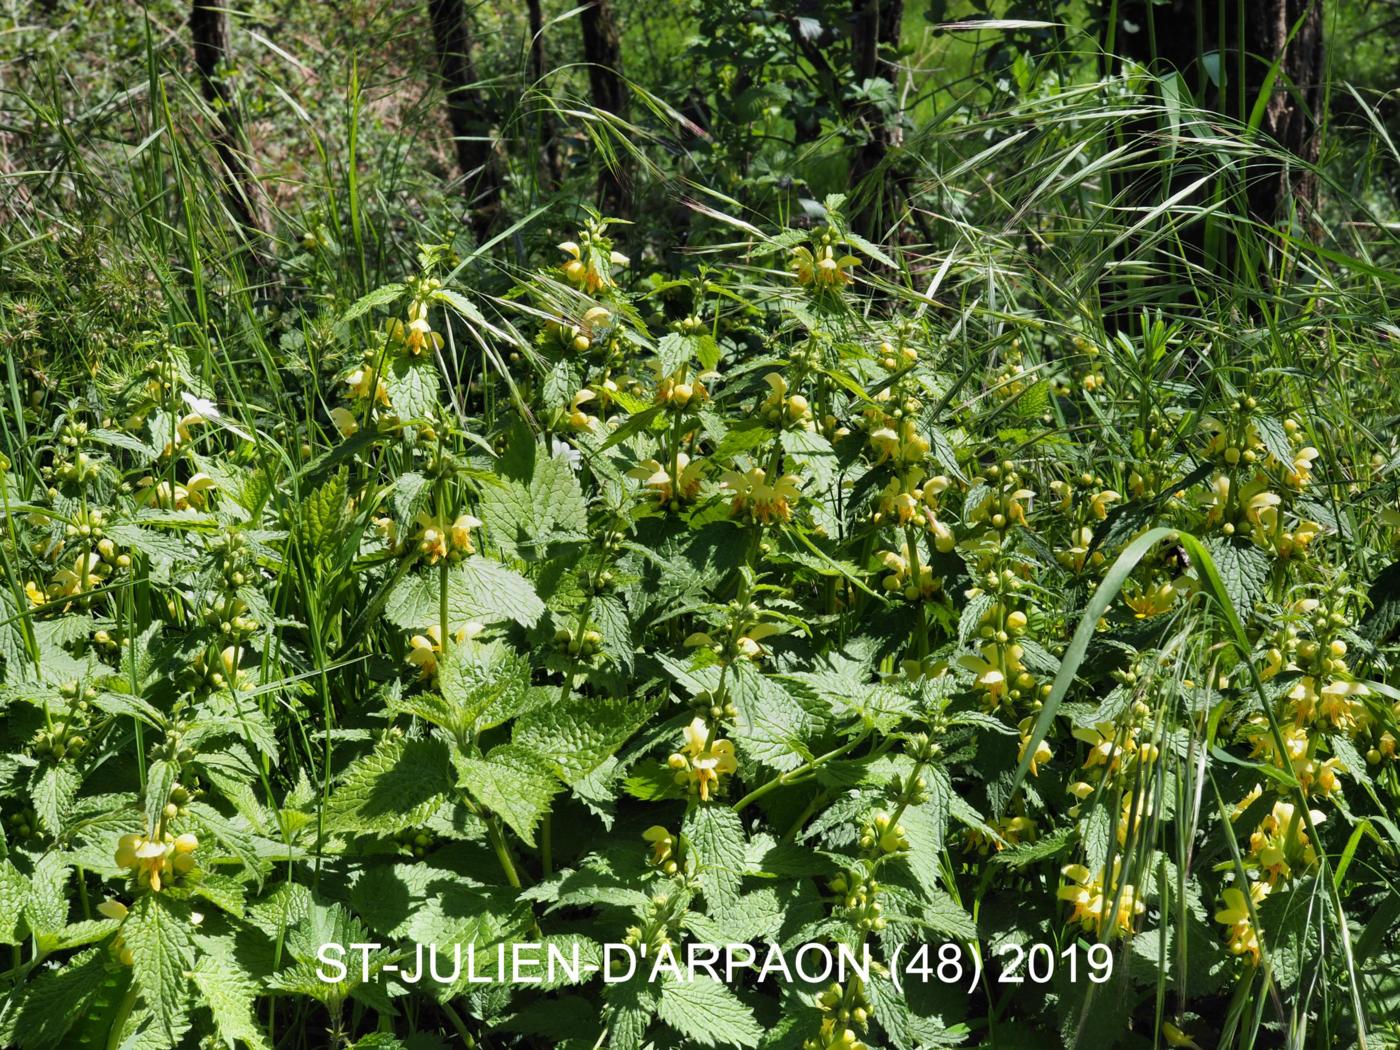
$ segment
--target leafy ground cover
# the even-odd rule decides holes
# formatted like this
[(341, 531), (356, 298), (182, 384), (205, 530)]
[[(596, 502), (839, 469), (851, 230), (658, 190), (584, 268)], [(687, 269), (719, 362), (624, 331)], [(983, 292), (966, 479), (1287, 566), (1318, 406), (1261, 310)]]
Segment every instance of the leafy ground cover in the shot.
[[(179, 84), (149, 26), (114, 15), (112, 32), (151, 73), (135, 138), (80, 140), (39, 88), (25, 95), (26, 145), (48, 158), (22, 177), (4, 242), (0, 591), (0, 938), (11, 950), (0, 991), (0, 1043), (22, 1047), (684, 1047), (1388, 1046), (1400, 1037), (1396, 631), (1400, 625), (1393, 247), (1380, 205), (1324, 165), (1329, 204), (1308, 220), (1267, 227), (1233, 204), (1265, 146), (1139, 69), (1094, 76), (1024, 58), (910, 129), (909, 222), (871, 234), (863, 196), (813, 190), (839, 142), (795, 183), (753, 169), (721, 186), (665, 159), (640, 167), (638, 195), (670, 193), (671, 212), (614, 219), (587, 204), (603, 162), (579, 143), (578, 176), (484, 245), (473, 241), (423, 168), (391, 174), (392, 143), (411, 151), (412, 105), (373, 119), (354, 85), (288, 187), (269, 252), (240, 243), (203, 141), (180, 125)], [(876, 962), (869, 980), (561, 976), (549, 983), (406, 980), (416, 942), (494, 959), (498, 946), (531, 942), (599, 965), (606, 943), (656, 954), (695, 943), (868, 948)], [(1168, 164), (1183, 182), (1143, 205), (1124, 180)], [(328, 981), (325, 944), (374, 946)], [(1119, 141), (1130, 122), (1171, 133)]]

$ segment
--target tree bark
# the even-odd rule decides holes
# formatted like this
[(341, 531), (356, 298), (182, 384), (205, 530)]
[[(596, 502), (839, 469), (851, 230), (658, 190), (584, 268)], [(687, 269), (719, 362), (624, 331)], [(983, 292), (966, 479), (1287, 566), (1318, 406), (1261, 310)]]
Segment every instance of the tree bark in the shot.
[[(580, 20), (584, 57), (587, 63), (593, 106), (619, 118), (626, 118), (626, 95), (621, 73), (622, 66), (619, 33), (610, 0), (595, 0), (581, 12)], [(616, 151), (616, 164), (605, 167), (599, 178), (599, 192), (604, 212), (624, 218), (628, 210), (627, 184), (630, 167), (625, 150)]]
[(265, 231), (260, 210), (258, 183), (245, 148), (241, 112), (220, 66), (229, 55), (229, 30), (227, 14), (224, 8), (196, 1), (192, 4), (189, 20), (193, 49), (193, 58), (202, 94), (213, 114), (212, 142), (222, 170), (228, 205), (238, 223), (251, 235), (256, 255), (256, 242)]
[[(894, 177), (887, 173), (875, 174), (884, 164), (891, 149), (900, 144), (901, 130), (889, 121), (875, 104), (864, 102), (853, 108), (852, 115), (859, 123), (866, 137), (852, 154), (848, 182), (856, 190), (859, 203), (855, 217), (857, 225), (866, 236), (877, 237), (879, 223), (889, 215), (897, 195)], [(884, 78), (897, 90), (899, 75), (897, 62), (903, 13), (903, 0), (853, 0), (852, 74), (857, 85), (876, 78)]]
[(1250, 174), (1250, 211), (1261, 221), (1273, 224), (1287, 218), (1290, 200), (1301, 202), (1309, 209), (1316, 204), (1318, 187), (1314, 173), (1302, 165), (1315, 165), (1319, 157), (1325, 50), (1320, 0), (1252, 0), (1247, 8), (1246, 39), (1249, 98), (1251, 102), (1261, 94), (1270, 64), (1279, 60), (1280, 73), (1264, 106), (1261, 130), (1281, 148), (1304, 163), (1296, 166), (1264, 160)]
[(445, 96), (449, 123), (454, 139), (458, 165), (464, 180), (464, 191), (470, 210), (469, 219), (479, 243), (486, 239), (498, 220), (501, 204), (501, 185), (499, 169), (495, 161), (490, 125), (484, 99), (474, 87), (475, 74), (470, 52), (471, 46), (463, 0), (428, 0), (440, 83)]
[[(1260, 129), (1269, 141), (1305, 164), (1315, 164), (1319, 155), (1319, 128), (1325, 53), (1320, 0), (1245, 0), (1242, 27), (1237, 3), (1217, 0), (1171, 0), (1165, 3), (1130, 0), (1120, 4), (1115, 50), (1160, 72), (1179, 72), (1203, 104), (1243, 123), (1248, 120), (1275, 61), (1280, 68), (1265, 105)], [(1246, 173), (1248, 210), (1256, 221), (1271, 225), (1285, 218), (1292, 200), (1309, 207), (1316, 203), (1317, 181), (1304, 167), (1264, 158), (1251, 163)], [(1220, 85), (1212, 84), (1200, 56), (1212, 53), (1219, 55)]]
[[(553, 113), (546, 106), (542, 106), (538, 125), (541, 153), (541, 183), (547, 190), (562, 181), (563, 168)], [(531, 81), (536, 91), (545, 91), (543, 83), (548, 67), (544, 36), (544, 22), (541, 0), (528, 0), (528, 24), (531, 37), (529, 63)]]

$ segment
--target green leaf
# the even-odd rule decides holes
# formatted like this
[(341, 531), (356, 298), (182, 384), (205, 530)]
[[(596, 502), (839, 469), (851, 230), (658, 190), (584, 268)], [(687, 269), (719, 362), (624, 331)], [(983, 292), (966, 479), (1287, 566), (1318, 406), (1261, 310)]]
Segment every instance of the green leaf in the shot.
[[(517, 572), (482, 556), (473, 556), (449, 569), (447, 588), (450, 626), (454, 631), (473, 621), (484, 624), (512, 620), (528, 627), (537, 623), (545, 609), (532, 584)], [(385, 614), (393, 623), (406, 630), (418, 630), (440, 621), (439, 575), (435, 572), (405, 576), (395, 587), (385, 604)]]
[(64, 824), (65, 816), (69, 812), (79, 787), (79, 776), (71, 767), (46, 765), (31, 783), (32, 803), (41, 824), (48, 833), (57, 837)]
[(534, 474), (530, 486), (530, 497), (539, 517), (539, 531), (543, 532), (546, 528), (580, 536), (587, 530), (587, 516), (585, 499), (576, 473), (566, 458), (542, 453), (536, 457)]
[(576, 694), (563, 701), (528, 712), (515, 723), (512, 739), (515, 743), (536, 753), (547, 763), (552, 763), (564, 781), (571, 784), (585, 777), (612, 755), (643, 725), (656, 709), (656, 704), (620, 698), (612, 699), (585, 697)]
[(682, 835), (688, 840), (696, 862), (700, 883), (710, 910), (715, 911), (731, 907), (737, 902), (746, 860), (746, 841), (740, 817), (729, 807), (716, 804), (698, 803), (688, 812), (682, 825)]
[(548, 764), (533, 752), (513, 744), (496, 747), (484, 758), (454, 756), (460, 784), (479, 802), (500, 816), (525, 843), (534, 846), (534, 830), (560, 786)]
[(371, 310), (394, 302), (403, 294), (405, 287), (402, 283), (391, 283), (372, 291), (359, 299), (341, 316), (339, 324), (343, 325), (362, 316)]
[(473, 621), (487, 623), (508, 619), (527, 627), (535, 626), (545, 609), (532, 584), (518, 573), (496, 562), (481, 556), (473, 556), (454, 566), (449, 575), (448, 588), (448, 606), (452, 624)]
[(480, 732), (504, 723), (531, 704), (530, 663), (526, 657), (502, 644), (483, 645), (465, 643), (453, 646), (445, 659), (439, 662), (439, 687), (445, 700), (454, 710), (454, 731), (460, 728)]
[[(76, 955), (58, 970), (42, 970), (34, 980), (25, 986), (14, 1019), (12, 1036), (21, 1050), (49, 1050), (63, 1046), (72, 1026), (85, 1014), (87, 1006), (109, 980), (110, 957), (104, 949), (93, 948)], [(0, 1026), (0, 1040), (6, 1039), (9, 1024)]]
[(752, 1013), (733, 993), (718, 982), (708, 977), (697, 977), (691, 980), (669, 981), (663, 984), (657, 1006), (658, 1016), (692, 1043), (702, 1046), (729, 1046), (756, 1047), (763, 1033)]
[(449, 759), (447, 745), (439, 740), (427, 739), (410, 741), (388, 736), (378, 744), (373, 752), (354, 761), (347, 770), (331, 797), (326, 810), (326, 824), (332, 830), (391, 833), (420, 825), (442, 805), (451, 786), (448, 775)]
[(1243, 619), (1247, 620), (1255, 608), (1266, 597), (1271, 562), (1265, 553), (1247, 541), (1232, 538), (1212, 537), (1204, 542), (1213, 559), (1230, 600)]
[(241, 1043), (253, 1050), (266, 1050), (268, 1044), (253, 1015), (252, 1005), (256, 996), (257, 988), (244, 972), (232, 963), (215, 955), (205, 954), (189, 974), (200, 994), (200, 1003), (211, 1012), (219, 1038), (231, 1050)]
[(394, 412), (405, 422), (429, 420), (438, 406), (439, 380), (437, 369), (431, 358), (425, 354), (420, 356), (402, 355), (394, 359), (384, 378)]
[(123, 942), (131, 949), (133, 978), (146, 1003), (154, 1012), (166, 1031), (170, 1031), (187, 1010), (189, 988), (186, 974), (192, 961), (193, 949), (189, 908), (182, 903), (172, 901), (168, 895), (147, 892), (136, 899), (122, 927)]
[(0, 859), (0, 944), (18, 945), (24, 942), (25, 925), (23, 917), (28, 897), (28, 881), (8, 859)]
[(316, 552), (324, 556), (332, 554), (343, 542), (348, 513), (348, 492), (347, 469), (343, 466), (318, 488), (306, 501), (304, 518), (307, 542)]

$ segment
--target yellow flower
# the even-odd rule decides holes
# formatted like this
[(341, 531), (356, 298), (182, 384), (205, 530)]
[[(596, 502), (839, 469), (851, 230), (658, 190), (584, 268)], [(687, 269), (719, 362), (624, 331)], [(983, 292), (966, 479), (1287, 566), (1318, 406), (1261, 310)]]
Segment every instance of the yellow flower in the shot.
[(849, 254), (837, 256), (835, 245), (829, 244), (820, 247), (814, 252), (806, 247), (795, 248), (791, 257), (791, 265), (800, 284), (811, 287), (815, 290), (838, 289), (852, 280), (851, 269), (861, 263), (858, 258)]
[[(1249, 955), (1257, 963), (1260, 955), (1257, 931), (1252, 924), (1249, 903), (1244, 892), (1236, 887), (1228, 887), (1221, 892), (1226, 906), (1215, 913), (1214, 920), (1228, 927), (1226, 935), (1229, 950), (1235, 955)], [(1267, 896), (1271, 888), (1266, 882), (1254, 882), (1249, 887), (1250, 897), (1256, 905)]]
[(118, 841), (114, 856), (117, 866), (135, 870), (138, 880), (147, 882), (154, 893), (161, 891), (163, 880), (168, 880), (173, 874), (184, 875), (194, 867), (193, 851), (198, 847), (198, 838), (189, 832), (176, 838), (167, 833), (160, 839), (138, 834), (123, 835)]
[(709, 731), (703, 718), (697, 717), (683, 730), (684, 742), (682, 749), (670, 756), (669, 765), (676, 770), (676, 782), (697, 784), (701, 801), (708, 801), (711, 785), (718, 785), (721, 776), (738, 770), (733, 743), (717, 737), (711, 743), (708, 739)]
[[(577, 242), (567, 241), (557, 247), (568, 256), (561, 269), (566, 279), (575, 286), (590, 293), (617, 286), (602, 258), (600, 248), (595, 248), (592, 239), (585, 237), (586, 248), (581, 248)], [(619, 252), (608, 250), (607, 263), (624, 268), (630, 260)]]
[(388, 332), (392, 340), (403, 345), (410, 355), (418, 356), (427, 351), (438, 351), (442, 349), (444, 342), (442, 335), (432, 330), (427, 318), (428, 307), (425, 302), (415, 301), (409, 307), (407, 324), (397, 319), (391, 320), (388, 325)]
[(569, 425), (577, 430), (590, 430), (596, 422), (596, 417), (591, 415), (584, 411), (583, 406), (589, 402), (595, 400), (597, 395), (590, 388), (583, 388), (576, 393), (571, 400), (569, 408), (568, 419)]
[(52, 594), (56, 597), (69, 597), (100, 587), (106, 568), (97, 552), (89, 552), (77, 556), (71, 567), (60, 570), (53, 579)]
[(330, 419), (342, 438), (348, 438), (352, 436), (358, 431), (359, 427), (354, 414), (342, 406), (338, 406), (330, 410)]
[(1310, 479), (1313, 463), (1320, 455), (1319, 451), (1311, 446), (1307, 446), (1295, 453), (1292, 463), (1285, 468), (1285, 475), (1287, 483), (1292, 487), (1300, 489), (1306, 486)]
[(1120, 500), (1121, 496), (1118, 492), (1111, 490), (1102, 490), (1093, 497), (1090, 502), (1091, 511), (1096, 518), (1100, 520), (1106, 519), (1109, 505)]
[(1084, 865), (1072, 864), (1064, 867), (1061, 872), (1069, 882), (1058, 890), (1058, 898), (1069, 902), (1074, 906), (1069, 922), (1078, 922), (1085, 931), (1101, 936), (1105, 934), (1105, 925), (1112, 914), (1114, 925), (1109, 934), (1127, 934), (1132, 932), (1136, 917), (1143, 914), (1146, 909), (1145, 902), (1139, 899), (1135, 888), (1131, 883), (1119, 882), (1121, 864), (1115, 859), (1112, 877), (1106, 887), (1103, 870), (1094, 875)]
[[(683, 502), (692, 501), (698, 493), (703, 473), (704, 463), (702, 459), (692, 460), (685, 452), (677, 452), (673, 468), (669, 470), (656, 459), (647, 459), (627, 472), (628, 476), (641, 481), (643, 486), (655, 495), (657, 503), (665, 505), (676, 498)], [(679, 488), (674, 484), (679, 479)]]
[(1165, 580), (1136, 593), (1124, 593), (1124, 601), (1135, 614), (1136, 618), (1143, 619), (1159, 615), (1171, 609), (1175, 602), (1178, 593), (1173, 581)]
[[(442, 637), (440, 625), (435, 624), (425, 629), (424, 633), (412, 636), (409, 643), (410, 649), (405, 661), (416, 668), (422, 678), (429, 678), (436, 672), (438, 657), (442, 650)], [(484, 629), (484, 625), (474, 622), (470, 622), (454, 632), (453, 637), (459, 644), (481, 633)]]
[(420, 528), (418, 539), (419, 550), (428, 558), (430, 564), (435, 564), (443, 558), (458, 554), (471, 554), (474, 550), (470, 530), (481, 526), (482, 522), (474, 516), (465, 513), (458, 516), (449, 525), (421, 510), (414, 519)]
[(386, 407), (390, 404), (388, 388), (372, 368), (360, 367), (351, 372), (345, 379), (351, 397), (363, 399), (373, 396), (376, 402)]
[(471, 514), (461, 514), (454, 521), (449, 530), (449, 537), (453, 548), (467, 554), (473, 553), (474, 549), (471, 537), (470, 530), (481, 526), (482, 522)]
[(649, 865), (660, 867), (668, 874), (674, 874), (678, 868), (675, 857), (676, 838), (663, 826), (655, 825), (643, 831), (643, 837), (651, 846), (651, 852), (648, 861)]
[(755, 467), (746, 472), (731, 471), (724, 473), (720, 486), (733, 493), (731, 511), (734, 516), (748, 515), (758, 522), (785, 521), (790, 520), (792, 504), (800, 497), (800, 479), (794, 475), (783, 475), (770, 483), (766, 472), (761, 468)]
[(191, 476), (184, 486), (185, 492), (184, 502), (191, 507), (202, 509), (206, 506), (206, 493), (216, 490), (215, 481), (207, 474), (200, 472)]
[(902, 594), (908, 600), (928, 600), (940, 589), (942, 580), (935, 576), (930, 565), (920, 563), (918, 567), (918, 580), (911, 578), (911, 562), (914, 558), (914, 553), (906, 541), (903, 555), (890, 551), (881, 552), (880, 562), (889, 573), (881, 582), (885, 590)]
[[(1046, 740), (1042, 739), (1038, 743), (1029, 763), (1028, 770), (1032, 776), (1038, 776), (1038, 766), (1053, 759), (1053, 752)], [(1034, 721), (1033, 717), (1029, 716), (1020, 722), (1018, 727), (1022, 733), (1018, 753), (1018, 762), (1024, 760), (1030, 744), (1030, 736)]]
[(1101, 722), (1092, 727), (1081, 727), (1072, 729), (1072, 735), (1077, 739), (1090, 745), (1090, 752), (1081, 768), (1092, 768), (1103, 764), (1110, 774), (1116, 771), (1125, 756), (1131, 756), (1136, 752), (1135, 729), (1129, 728), (1121, 740), (1113, 722)]
[[(1272, 810), (1262, 821), (1250, 839), (1250, 851), (1270, 883), (1292, 876), (1292, 865), (1301, 864), (1310, 868), (1316, 861), (1316, 852), (1308, 837), (1303, 819), (1291, 803), (1280, 801), (1275, 803)], [(1310, 809), (1309, 814), (1314, 825), (1322, 823), (1325, 819), (1325, 813)]]

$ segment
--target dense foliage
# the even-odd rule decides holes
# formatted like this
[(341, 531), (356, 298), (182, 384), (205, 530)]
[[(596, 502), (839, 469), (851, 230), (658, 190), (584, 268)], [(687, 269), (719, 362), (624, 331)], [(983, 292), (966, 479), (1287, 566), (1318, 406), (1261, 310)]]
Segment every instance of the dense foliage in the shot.
[[(686, 1047), (1388, 1046), (1400, 1039), (1400, 893), (1397, 464), (1393, 241), (1385, 187), (1350, 185), (1386, 139), (1341, 136), (1318, 208), (1271, 227), (1238, 203), (1266, 145), (1140, 67), (1033, 49), (1057, 44), (1031, 22), (995, 26), (997, 62), (970, 62), (971, 96), (895, 101), (891, 82), (793, 79), (784, 25), (723, 2), (693, 15), (705, 49), (670, 55), (700, 104), (637, 87), (655, 123), (628, 129), (558, 102), (514, 119), (578, 123), (557, 187), (507, 179), (508, 229), (478, 245), (426, 166), (393, 173), (421, 130), (365, 119), (357, 79), (256, 251), (235, 230), (205, 143), (180, 124), (150, 23), (108, 11), (100, 39), (149, 71), (147, 112), (108, 113), (124, 149), (75, 137), (38, 86), (24, 96), (26, 166), (0, 251), (0, 336), (7, 352), (0, 415), (0, 941), (13, 947), (0, 987), (0, 1044), (24, 1047)], [(876, 964), (869, 980), (649, 975), (480, 983), (501, 946), (527, 943), (599, 966), (607, 943), (657, 954), (697, 944), (867, 946)], [(878, 127), (894, 154), (849, 194), (816, 190)], [(478, 963), (444, 982), (407, 980), (417, 943), (473, 948)], [(635, 150), (630, 221), (594, 210), (599, 174)], [(798, 31), (834, 65), (854, 63), (846, 39), (815, 19)], [(337, 976), (325, 980), (325, 944), (374, 944)], [(679, 149), (700, 113), (715, 133)], [(1143, 172), (1172, 172), (1144, 202)]]

